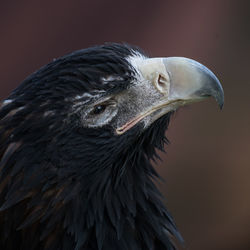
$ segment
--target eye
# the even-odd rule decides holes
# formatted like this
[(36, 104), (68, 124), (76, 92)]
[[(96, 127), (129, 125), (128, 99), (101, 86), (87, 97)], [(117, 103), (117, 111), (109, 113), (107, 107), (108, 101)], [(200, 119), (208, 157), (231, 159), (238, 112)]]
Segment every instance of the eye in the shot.
[(91, 113), (95, 115), (102, 114), (100, 113), (104, 112), (107, 106), (108, 105), (103, 104), (95, 106), (92, 112)]
[(112, 119), (116, 116), (118, 112), (118, 108), (117, 101), (112, 98), (108, 98), (110, 99), (99, 100), (99, 102), (97, 103), (93, 103), (88, 106), (85, 112), (82, 112), (82, 119), (85, 126), (90, 127), (101, 127), (110, 123)]

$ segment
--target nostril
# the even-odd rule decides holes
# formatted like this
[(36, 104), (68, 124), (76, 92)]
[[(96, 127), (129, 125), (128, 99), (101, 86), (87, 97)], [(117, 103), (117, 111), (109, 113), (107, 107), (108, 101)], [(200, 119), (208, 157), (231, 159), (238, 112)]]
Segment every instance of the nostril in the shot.
[(167, 81), (165, 77), (160, 74), (159, 73), (158, 80), (158, 84), (163, 87), (165, 86)]
[(156, 88), (162, 93), (166, 94), (166, 93), (168, 90), (169, 83), (165, 76), (161, 74), (160, 73), (157, 77), (156, 82)]

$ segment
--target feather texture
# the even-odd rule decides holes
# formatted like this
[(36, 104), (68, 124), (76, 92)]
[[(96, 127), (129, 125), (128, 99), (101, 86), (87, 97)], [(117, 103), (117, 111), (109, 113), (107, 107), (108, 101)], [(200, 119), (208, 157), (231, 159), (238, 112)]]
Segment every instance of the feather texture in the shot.
[[(163, 116), (143, 132), (140, 123), (121, 136), (113, 135), (109, 126), (90, 128), (81, 126), (78, 112), (74, 112), (75, 96), (86, 92), (90, 96), (99, 91), (104, 95), (118, 93), (126, 88), (133, 81), (134, 73), (124, 58), (139, 50), (125, 45), (111, 44), (76, 52), (67, 56), (60, 58), (44, 67), (26, 79), (8, 98), (11, 102), (4, 104), (0, 111), (0, 249), (38, 250), (43, 249), (107, 250), (144, 249), (175, 249), (171, 236), (181, 239), (169, 214), (163, 205), (162, 198), (153, 181), (158, 175), (149, 161), (158, 157), (155, 149), (164, 150), (163, 146), (166, 141), (165, 134), (172, 113)], [(119, 84), (113, 82), (101, 84), (99, 80), (112, 74), (120, 75)], [(85, 99), (83, 103), (91, 103), (91, 99)]]

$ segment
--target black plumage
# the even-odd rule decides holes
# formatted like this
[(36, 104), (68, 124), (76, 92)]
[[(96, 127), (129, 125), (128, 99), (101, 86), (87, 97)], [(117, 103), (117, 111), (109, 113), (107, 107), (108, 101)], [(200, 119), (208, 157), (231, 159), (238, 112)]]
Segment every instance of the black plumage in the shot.
[(111, 123), (95, 126), (96, 122), (101, 124), (104, 120), (94, 117), (105, 110), (107, 104), (98, 105), (86, 116), (82, 110), (109, 96), (118, 96), (128, 90), (136, 78), (136, 71), (125, 58), (138, 54), (144, 55), (139, 49), (127, 45), (107, 44), (107, 45), (81, 50), (55, 60), (31, 75), (3, 102), (0, 113), (0, 249), (52, 249), (78, 250), (89, 249), (109, 250), (116, 249), (158, 249), (175, 249), (172, 238), (181, 238), (175, 227), (174, 222), (163, 204), (161, 195), (154, 184), (154, 179), (159, 177), (149, 161), (157, 156), (156, 149), (163, 150), (163, 145), (167, 140), (164, 135), (173, 112), (169, 112), (162, 116), (145, 129), (140, 121), (125, 133), (118, 136), (114, 132), (114, 126), (123, 115), (124, 111), (117, 114)]

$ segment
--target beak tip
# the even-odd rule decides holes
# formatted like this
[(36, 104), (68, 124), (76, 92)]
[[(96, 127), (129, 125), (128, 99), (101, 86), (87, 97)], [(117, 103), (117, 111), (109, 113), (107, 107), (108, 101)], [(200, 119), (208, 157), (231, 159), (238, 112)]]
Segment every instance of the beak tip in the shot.
[(224, 92), (222, 87), (219, 81), (218, 82), (219, 90), (217, 91), (216, 96), (215, 98), (219, 106), (220, 110), (222, 110), (224, 106)]
[(207, 79), (208, 80), (204, 82), (207, 82), (206, 88), (205, 88), (208, 94), (210, 91), (210, 95), (214, 97), (219, 106), (220, 110), (222, 110), (224, 105), (224, 91), (222, 86), (220, 82), (216, 76), (208, 69), (207, 69), (204, 75), (205, 79)]
[(219, 106), (220, 110), (222, 110), (224, 106), (224, 102), (220, 103), (219, 102)]

